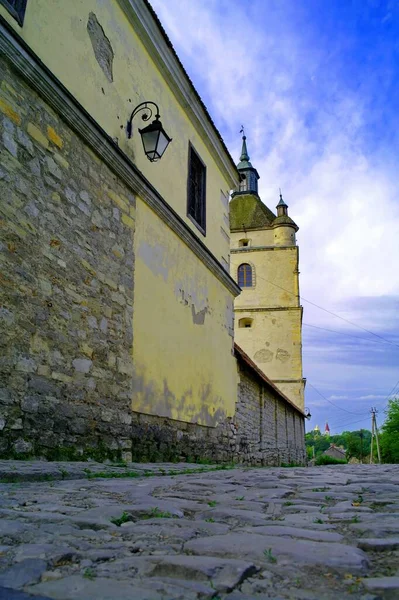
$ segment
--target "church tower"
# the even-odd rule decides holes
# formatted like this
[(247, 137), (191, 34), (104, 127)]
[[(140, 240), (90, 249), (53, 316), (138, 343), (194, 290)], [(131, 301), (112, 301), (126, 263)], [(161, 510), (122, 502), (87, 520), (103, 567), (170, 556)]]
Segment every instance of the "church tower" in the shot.
[(277, 215), (262, 203), (258, 193), (258, 172), (251, 164), (247, 149), (246, 138), (243, 134), (240, 161), (237, 166), (241, 179), (239, 189), (234, 192), (230, 204), (231, 273), (243, 290), (235, 301), (235, 338), (237, 343), (288, 398), (304, 411), (304, 380), (302, 374), (302, 309), (299, 296), (299, 251), (295, 237), (298, 227), (288, 215), (288, 206), (281, 195), (276, 207)]

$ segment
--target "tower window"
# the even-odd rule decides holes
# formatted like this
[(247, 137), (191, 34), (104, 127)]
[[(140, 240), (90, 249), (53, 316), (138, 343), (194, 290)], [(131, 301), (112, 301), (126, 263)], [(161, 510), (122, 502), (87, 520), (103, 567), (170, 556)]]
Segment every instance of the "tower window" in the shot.
[(251, 265), (244, 263), (245, 264), (241, 264), (238, 268), (238, 284), (241, 288), (246, 287), (252, 287), (253, 284), (252, 269)]
[(20, 26), (24, 25), (23, 24), (25, 13), (26, 8), (27, 0), (0, 0), (0, 4), (2, 4), (15, 19), (16, 19)]
[(239, 318), (238, 324), (239, 328), (251, 328), (253, 323), (253, 319), (251, 318), (241, 318), (240, 320)]
[(242, 247), (248, 247), (250, 244), (250, 240), (248, 239), (243, 239), (239, 240), (239, 246)]
[(188, 181), (187, 190), (187, 214), (201, 232), (205, 235), (206, 231), (206, 167), (190, 143), (189, 150)]

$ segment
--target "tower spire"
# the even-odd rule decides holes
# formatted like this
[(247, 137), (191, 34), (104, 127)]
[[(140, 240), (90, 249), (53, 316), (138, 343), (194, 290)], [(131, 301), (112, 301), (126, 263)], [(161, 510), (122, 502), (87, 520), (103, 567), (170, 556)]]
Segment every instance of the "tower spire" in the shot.
[(244, 127), (242, 124), (240, 131), (243, 135), (242, 136), (242, 148), (241, 152), (240, 161), (249, 161), (250, 158), (248, 154), (246, 143), (246, 139)]
[(242, 135), (242, 147), (239, 164), (237, 166), (240, 176), (240, 182), (239, 189), (233, 193), (233, 197), (238, 194), (252, 194), (258, 196), (258, 182), (259, 176), (257, 171), (251, 164), (247, 148), (244, 126), (242, 124), (240, 131)]

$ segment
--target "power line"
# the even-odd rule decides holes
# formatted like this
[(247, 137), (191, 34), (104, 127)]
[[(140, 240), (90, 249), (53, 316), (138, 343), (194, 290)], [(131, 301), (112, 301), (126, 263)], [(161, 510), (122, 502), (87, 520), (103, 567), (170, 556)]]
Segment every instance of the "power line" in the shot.
[(307, 385), (309, 385), (326, 401), (335, 407), (347, 413), (359, 416), (363, 414), (365, 413), (355, 413), (346, 409), (343, 408), (337, 405), (327, 398), (308, 381), (307, 380)]
[(366, 416), (368, 417), (365, 417), (362, 419), (354, 421), (342, 423), (343, 422), (335, 423), (334, 425), (330, 425), (331, 428), (344, 427), (350, 425), (359, 423), (364, 422), (364, 421), (369, 419), (369, 415)]
[[(399, 380), (398, 380), (395, 385), (392, 389), (388, 395), (384, 400), (383, 402), (386, 403), (388, 403), (387, 402), (393, 394), (399, 391), (399, 384)], [(397, 387), (398, 389), (396, 389)], [(386, 404), (385, 405), (386, 407)]]
[(325, 308), (303, 297), (302, 295), (293, 293), (293, 292), (275, 283), (270, 281), (259, 275), (257, 275), (257, 278), (261, 279), (270, 284), (306, 302), (333, 316), (338, 318), (349, 324), (350, 324), (384, 341), (384, 342), (399, 348), (399, 345), (353, 322)]
[(385, 345), (387, 342), (384, 341), (372, 340), (368, 338), (358, 337), (360, 336), (355, 336), (340, 331), (324, 328), (310, 324), (306, 323), (301, 323), (305, 326), (310, 327), (324, 331), (325, 331), (342, 335), (356, 339), (365, 341), (378, 344)]

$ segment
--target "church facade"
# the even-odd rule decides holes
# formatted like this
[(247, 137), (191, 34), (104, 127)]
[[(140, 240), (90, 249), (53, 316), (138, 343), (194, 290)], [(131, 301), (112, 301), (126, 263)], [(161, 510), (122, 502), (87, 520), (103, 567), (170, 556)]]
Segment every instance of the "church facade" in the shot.
[(288, 207), (280, 194), (276, 216), (261, 200), (258, 193), (258, 172), (251, 164), (244, 135), (238, 170), (240, 174), (239, 188), (233, 193), (230, 205), (231, 271), (242, 291), (235, 301), (235, 339), (255, 363), (299, 409), (304, 410), (304, 391), (305, 381), (302, 374), (302, 310), (299, 293), (299, 251), (295, 237), (298, 227), (288, 214)]
[[(54, 4), (45, 0), (3, 0), (0, 5), (0, 457), (40, 456), (48, 459), (105, 458), (131, 460), (174, 460), (205, 459), (263, 464), (303, 460), (304, 452), (304, 414), (234, 343), (234, 300), (242, 290), (229, 271), (229, 190), (239, 188), (240, 174), (211, 118), (177, 56), (150, 4), (144, 0), (71, 0)], [(145, 145), (156, 130), (157, 152)]]

